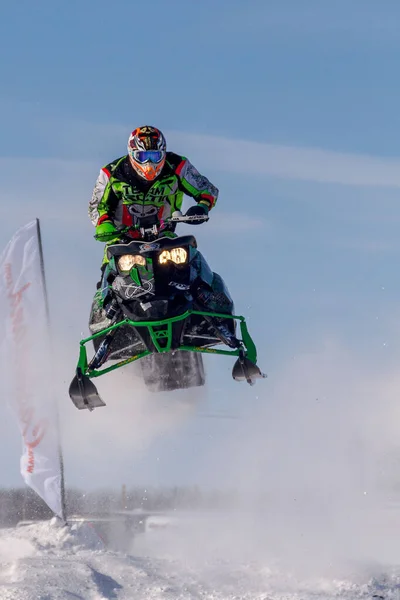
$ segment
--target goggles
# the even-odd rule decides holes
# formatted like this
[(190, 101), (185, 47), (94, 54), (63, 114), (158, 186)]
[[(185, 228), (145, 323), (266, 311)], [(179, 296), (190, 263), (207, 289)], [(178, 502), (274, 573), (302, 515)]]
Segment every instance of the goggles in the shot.
[(159, 163), (163, 160), (165, 156), (165, 152), (161, 151), (157, 151), (151, 150), (150, 151), (132, 150), (130, 153), (133, 159), (139, 163), (143, 164), (149, 162), (155, 163)]

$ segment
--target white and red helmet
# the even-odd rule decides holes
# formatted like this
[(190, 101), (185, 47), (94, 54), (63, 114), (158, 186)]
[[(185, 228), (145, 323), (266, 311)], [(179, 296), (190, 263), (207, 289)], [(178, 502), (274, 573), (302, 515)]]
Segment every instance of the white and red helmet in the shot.
[(160, 130), (151, 126), (144, 126), (135, 129), (131, 134), (128, 141), (128, 152), (131, 165), (138, 175), (148, 181), (154, 180), (161, 172), (166, 160), (166, 141), (164, 136)]

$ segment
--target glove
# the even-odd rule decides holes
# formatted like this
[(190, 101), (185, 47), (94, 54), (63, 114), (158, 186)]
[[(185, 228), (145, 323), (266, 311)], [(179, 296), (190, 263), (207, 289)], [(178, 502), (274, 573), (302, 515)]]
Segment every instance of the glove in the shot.
[[(204, 204), (200, 203), (198, 204), (190, 207), (187, 211), (185, 215), (185, 216), (189, 217), (196, 216), (202, 216), (207, 217), (208, 215), (209, 210), (207, 206)], [(200, 224), (204, 221), (198, 220), (200, 221), (194, 221), (190, 224)]]
[(94, 237), (97, 241), (104, 242), (109, 242), (118, 240), (119, 238), (117, 230), (113, 223), (110, 221), (106, 220), (96, 226), (96, 233)]

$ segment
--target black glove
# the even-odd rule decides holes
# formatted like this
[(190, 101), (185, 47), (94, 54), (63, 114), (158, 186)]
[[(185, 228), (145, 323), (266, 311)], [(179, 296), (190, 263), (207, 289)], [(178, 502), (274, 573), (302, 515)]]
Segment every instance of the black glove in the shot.
[[(208, 213), (209, 211), (206, 205), (202, 204), (196, 204), (198, 205), (191, 206), (187, 211), (185, 215), (187, 217), (197, 216), (201, 216), (208, 217)], [(200, 224), (204, 221), (199, 220), (198, 221), (194, 221), (190, 224)]]

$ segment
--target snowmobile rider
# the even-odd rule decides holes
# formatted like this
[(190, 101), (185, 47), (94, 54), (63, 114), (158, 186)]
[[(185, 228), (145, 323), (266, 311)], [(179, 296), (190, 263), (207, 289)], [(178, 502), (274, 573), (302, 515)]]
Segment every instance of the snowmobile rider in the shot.
[[(107, 243), (118, 241), (119, 236), (116, 228), (137, 226), (138, 219), (157, 217), (161, 221), (169, 218), (173, 212), (181, 209), (184, 193), (196, 200), (197, 204), (189, 208), (186, 216), (207, 215), (217, 201), (218, 189), (205, 177), (200, 174), (187, 158), (166, 150), (166, 139), (160, 130), (151, 126), (143, 126), (134, 130), (128, 138), (128, 154), (110, 163), (102, 168), (98, 177), (89, 206), (89, 215), (96, 228), (95, 238), (99, 241)], [(139, 232), (133, 228), (129, 235), (133, 238), (141, 237)]]
[[(200, 174), (187, 158), (166, 150), (166, 139), (159, 129), (147, 125), (135, 129), (128, 138), (128, 154), (111, 162), (100, 170), (89, 206), (89, 215), (96, 228), (95, 239), (108, 244), (118, 242), (120, 238), (119, 229), (130, 228), (125, 235), (139, 240), (141, 235), (137, 225), (150, 227), (156, 223), (161, 223), (160, 231), (174, 236), (175, 223), (164, 223), (174, 212), (181, 210), (184, 195), (192, 197), (197, 203), (188, 209), (185, 216), (208, 216), (209, 211), (215, 206), (219, 190), (204, 176)], [(199, 252), (198, 261), (203, 261), (198, 269), (199, 277), (194, 282), (192, 291), (198, 303), (206, 310), (230, 314), (233, 310), (233, 302), (221, 277), (217, 274), (212, 272)], [(228, 344), (237, 347), (238, 342), (234, 334), (234, 321), (227, 319), (215, 319), (219, 330)], [(106, 254), (102, 266), (103, 278), (107, 262)], [(99, 282), (98, 289), (103, 287), (106, 282)], [(199, 220), (192, 223), (197, 224), (203, 222)]]

